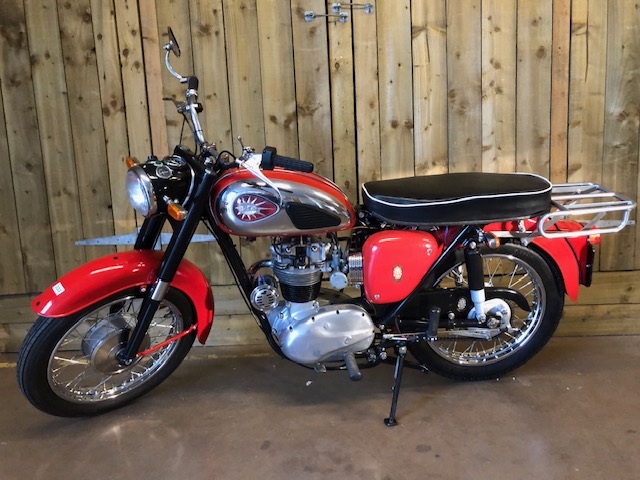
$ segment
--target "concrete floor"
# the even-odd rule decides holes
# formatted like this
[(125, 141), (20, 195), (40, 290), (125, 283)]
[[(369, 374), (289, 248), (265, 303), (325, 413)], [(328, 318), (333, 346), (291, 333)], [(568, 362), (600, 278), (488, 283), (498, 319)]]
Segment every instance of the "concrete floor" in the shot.
[(640, 417), (637, 404), (640, 397), (640, 337), (554, 338), (535, 360), (504, 379), (479, 383), (460, 383), (406, 369), (398, 409), (399, 427), (387, 428), (381, 420), (388, 414), (393, 368), (385, 365), (365, 372), (361, 383), (350, 382), (345, 373), (318, 374), (277, 358), (267, 350), (223, 349), (194, 349), (176, 373), (152, 393), (125, 408), (91, 419), (59, 419), (37, 412), (22, 398), (15, 381), (15, 356), (0, 355), (0, 392), (0, 479), (105, 479), (122, 478), (151, 479), (420, 479), (640, 479)]

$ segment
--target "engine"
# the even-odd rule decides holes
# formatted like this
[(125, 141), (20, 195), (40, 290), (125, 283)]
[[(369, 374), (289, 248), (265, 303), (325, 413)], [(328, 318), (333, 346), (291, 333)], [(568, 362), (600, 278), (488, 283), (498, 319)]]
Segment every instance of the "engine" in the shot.
[(330, 275), (330, 284), (339, 291), (347, 286), (346, 265), (338, 244), (331, 242), (324, 243), (319, 237), (297, 237), (275, 241), (271, 247), (272, 258), (270, 265), (275, 276), (258, 276), (251, 297), (252, 306), (264, 311), (285, 355), (297, 363), (313, 366), (326, 362), (341, 361), (345, 354), (360, 352), (369, 348), (374, 339), (374, 326), (370, 316), (362, 307), (352, 304), (331, 304), (322, 300), (320, 294), (323, 275)]
[(331, 271), (331, 266), (327, 266), (327, 258), (332, 247), (330, 243), (323, 243), (313, 238), (309, 237), (305, 242), (304, 238), (297, 242), (274, 243), (271, 248), (273, 262), (272, 269), (279, 282), (283, 298), (288, 301), (298, 303), (311, 301), (316, 299), (320, 291), (323, 274), (325, 270)]

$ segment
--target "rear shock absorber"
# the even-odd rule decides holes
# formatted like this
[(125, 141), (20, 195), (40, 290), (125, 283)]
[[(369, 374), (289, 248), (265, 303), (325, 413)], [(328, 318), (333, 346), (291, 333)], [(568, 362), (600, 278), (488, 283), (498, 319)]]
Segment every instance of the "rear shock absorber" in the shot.
[(471, 299), (475, 307), (476, 319), (480, 324), (486, 320), (486, 313), (484, 310), (484, 306), (486, 298), (484, 287), (484, 277), (482, 256), (478, 248), (477, 242), (472, 240), (467, 245), (464, 251), (465, 261), (467, 268), (468, 281)]

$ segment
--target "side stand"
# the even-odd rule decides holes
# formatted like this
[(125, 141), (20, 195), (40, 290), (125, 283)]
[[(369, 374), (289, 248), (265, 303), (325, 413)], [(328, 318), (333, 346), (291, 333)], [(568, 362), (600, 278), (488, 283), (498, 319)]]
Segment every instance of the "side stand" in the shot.
[(398, 353), (394, 375), (394, 384), (392, 390), (393, 394), (389, 417), (384, 420), (385, 425), (389, 427), (399, 425), (395, 418), (396, 411), (404, 364), (405, 357), (407, 352), (407, 348), (404, 344), (398, 347)]

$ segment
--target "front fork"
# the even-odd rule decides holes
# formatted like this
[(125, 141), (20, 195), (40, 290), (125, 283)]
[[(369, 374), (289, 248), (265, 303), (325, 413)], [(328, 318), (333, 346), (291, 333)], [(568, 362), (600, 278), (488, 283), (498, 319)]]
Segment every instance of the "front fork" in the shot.
[[(202, 216), (209, 199), (209, 193), (216, 179), (215, 173), (206, 169), (194, 196), (186, 217), (183, 221), (173, 223), (174, 231), (170, 242), (164, 254), (156, 275), (156, 280), (152, 287), (147, 290), (139, 312), (136, 324), (127, 341), (121, 349), (115, 354), (121, 366), (130, 365), (136, 357), (147, 331), (160, 304), (164, 298), (184, 256)], [(159, 216), (146, 219), (135, 245), (135, 249), (148, 249), (153, 247), (159, 235), (165, 219)]]

